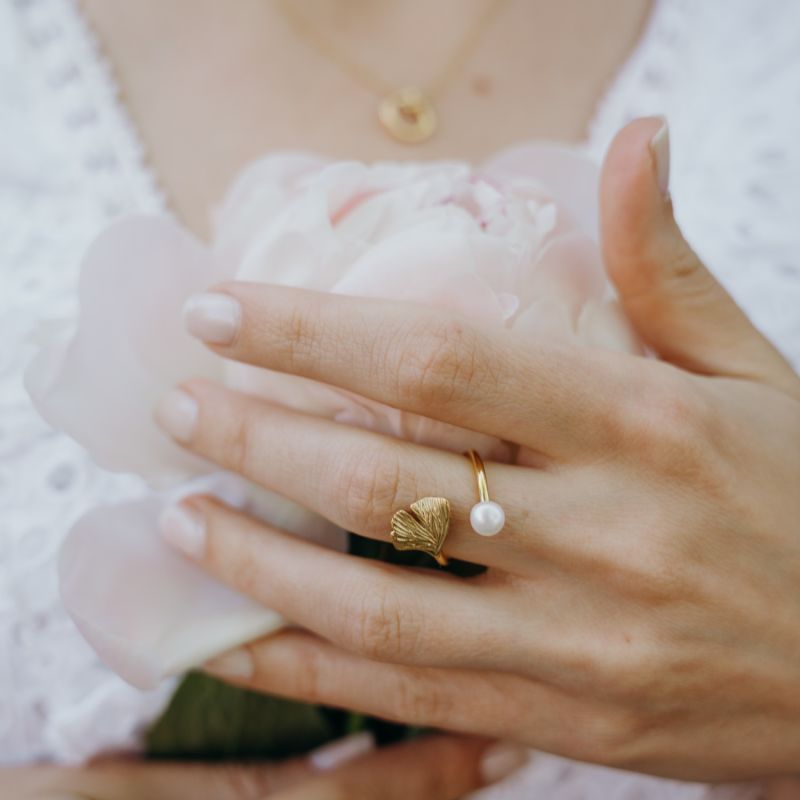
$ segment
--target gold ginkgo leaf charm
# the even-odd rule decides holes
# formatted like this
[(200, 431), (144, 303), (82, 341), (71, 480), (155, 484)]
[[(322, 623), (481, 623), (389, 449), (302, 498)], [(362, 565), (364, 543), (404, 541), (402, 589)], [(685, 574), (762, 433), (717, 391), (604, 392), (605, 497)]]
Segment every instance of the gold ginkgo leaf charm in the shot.
[(446, 566), (448, 559), (441, 553), (448, 532), (450, 520), (450, 502), (444, 497), (424, 497), (413, 503), (409, 510), (401, 509), (393, 515), (391, 523), (391, 536), (394, 547), (398, 550), (415, 550), (427, 553), (436, 559), (441, 566)]

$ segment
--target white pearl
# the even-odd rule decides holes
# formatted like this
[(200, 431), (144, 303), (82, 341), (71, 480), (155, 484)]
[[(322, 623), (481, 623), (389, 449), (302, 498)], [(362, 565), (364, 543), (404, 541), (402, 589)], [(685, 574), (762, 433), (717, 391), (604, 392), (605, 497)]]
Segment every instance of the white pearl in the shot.
[(474, 505), (470, 512), (470, 522), (474, 531), (480, 535), (488, 537), (493, 536), (500, 532), (504, 526), (505, 522), (505, 515), (501, 506), (497, 503), (493, 501), (483, 501)]

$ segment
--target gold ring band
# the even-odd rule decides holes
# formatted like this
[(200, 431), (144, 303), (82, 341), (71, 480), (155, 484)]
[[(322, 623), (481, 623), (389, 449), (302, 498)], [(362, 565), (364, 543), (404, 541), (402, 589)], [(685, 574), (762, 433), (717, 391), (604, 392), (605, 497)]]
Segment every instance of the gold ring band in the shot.
[(443, 567), (449, 563), (442, 551), (449, 529), (450, 519), (450, 502), (444, 497), (425, 497), (416, 501), (407, 509), (401, 509), (394, 513), (391, 522), (391, 540), (396, 550), (414, 550), (428, 553)]
[(477, 480), (479, 500), (472, 508), (470, 512), (470, 523), (473, 530), (481, 536), (488, 537), (497, 535), (503, 528), (505, 524), (505, 514), (503, 508), (497, 503), (490, 499), (485, 467), (480, 455), (476, 450), (472, 449), (462, 454), (470, 460)]

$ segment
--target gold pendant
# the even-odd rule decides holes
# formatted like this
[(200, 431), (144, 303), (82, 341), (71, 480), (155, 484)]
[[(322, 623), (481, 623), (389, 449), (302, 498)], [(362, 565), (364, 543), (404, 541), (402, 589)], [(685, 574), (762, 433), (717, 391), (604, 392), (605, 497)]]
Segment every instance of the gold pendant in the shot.
[(384, 128), (398, 141), (409, 144), (421, 143), (430, 138), (437, 129), (438, 123), (436, 112), (431, 99), (420, 88), (409, 86), (391, 92), (380, 101), (378, 108), (378, 117)]

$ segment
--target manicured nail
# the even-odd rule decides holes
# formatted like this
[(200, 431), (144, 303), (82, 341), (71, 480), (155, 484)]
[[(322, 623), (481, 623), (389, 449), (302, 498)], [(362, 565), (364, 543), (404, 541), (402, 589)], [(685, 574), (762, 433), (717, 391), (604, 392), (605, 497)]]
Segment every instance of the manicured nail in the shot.
[(522, 767), (530, 758), (530, 750), (516, 744), (501, 742), (490, 747), (483, 755), (480, 765), (481, 776), (486, 784), (496, 783)]
[(156, 421), (167, 433), (180, 442), (187, 443), (191, 440), (196, 426), (198, 415), (198, 405), (196, 400), (186, 392), (180, 389), (172, 389), (164, 396), (156, 407), (155, 416)]
[(212, 344), (227, 345), (233, 342), (240, 327), (241, 315), (241, 307), (238, 301), (232, 296), (218, 292), (209, 292), (193, 295), (187, 299), (183, 308), (183, 318), (185, 327), (190, 334), (205, 342)]
[(197, 511), (181, 505), (167, 507), (160, 515), (158, 522), (161, 535), (168, 544), (192, 558), (196, 559), (202, 557), (205, 547), (205, 523), (202, 515)]
[(651, 141), (650, 145), (653, 155), (655, 163), (658, 186), (662, 194), (665, 198), (669, 197), (670, 165), (670, 151), (669, 128), (666, 118), (662, 118), (662, 125)]
[(308, 758), (312, 767), (319, 771), (328, 771), (339, 767), (375, 749), (375, 740), (373, 734), (367, 731), (362, 731), (324, 745), (311, 753)]
[(223, 678), (242, 679), (251, 679), (255, 671), (255, 665), (250, 651), (244, 647), (240, 647), (227, 652), (206, 662), (204, 666), (205, 671)]

